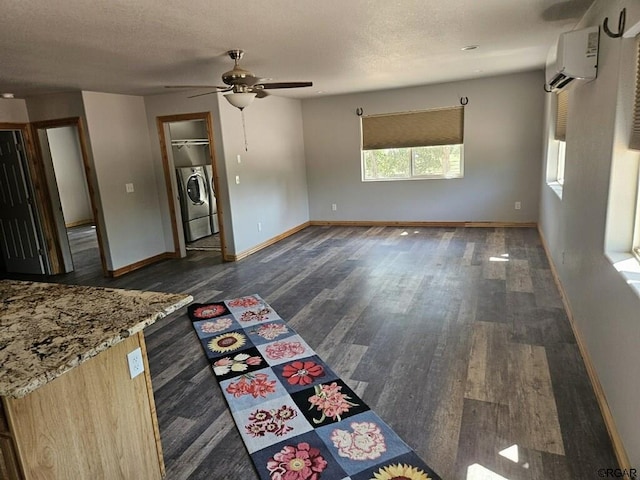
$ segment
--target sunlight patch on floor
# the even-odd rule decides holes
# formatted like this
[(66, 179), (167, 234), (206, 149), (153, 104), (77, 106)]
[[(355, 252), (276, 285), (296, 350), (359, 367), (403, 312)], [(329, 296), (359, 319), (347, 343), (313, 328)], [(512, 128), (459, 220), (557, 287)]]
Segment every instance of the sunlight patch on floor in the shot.
[(492, 471), (481, 465), (476, 463), (468, 467), (466, 480), (510, 480)]
[(519, 463), (519, 459), (518, 446), (515, 444), (503, 450), (498, 452), (499, 454), (500, 455), (510, 460), (515, 463)]

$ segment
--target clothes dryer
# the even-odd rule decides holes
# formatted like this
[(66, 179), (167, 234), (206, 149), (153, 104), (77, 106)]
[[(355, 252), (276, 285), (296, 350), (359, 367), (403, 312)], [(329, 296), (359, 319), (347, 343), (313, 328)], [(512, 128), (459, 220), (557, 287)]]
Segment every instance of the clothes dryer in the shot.
[(198, 239), (212, 234), (211, 208), (210, 203), (211, 197), (210, 176), (204, 166), (194, 166), (188, 167), (177, 168), (176, 172), (181, 208), (182, 217), (186, 242), (192, 242)]

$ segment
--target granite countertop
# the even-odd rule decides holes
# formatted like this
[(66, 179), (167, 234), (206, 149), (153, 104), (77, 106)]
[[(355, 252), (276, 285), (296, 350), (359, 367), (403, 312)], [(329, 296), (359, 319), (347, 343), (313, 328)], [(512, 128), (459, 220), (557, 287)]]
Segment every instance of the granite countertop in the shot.
[(190, 295), (44, 283), (1, 280), (0, 288), (0, 396), (22, 397), (146, 327), (161, 318), (190, 303), (193, 299)]

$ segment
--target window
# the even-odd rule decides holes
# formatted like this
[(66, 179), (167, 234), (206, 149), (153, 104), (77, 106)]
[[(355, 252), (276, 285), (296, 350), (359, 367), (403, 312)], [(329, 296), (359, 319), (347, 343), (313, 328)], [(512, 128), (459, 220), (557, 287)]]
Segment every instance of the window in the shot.
[(463, 176), (463, 122), (464, 110), (462, 106), (428, 111), (368, 116), (362, 118), (362, 181), (371, 181), (447, 178), (459, 178)]
[(635, 44), (626, 44), (621, 50), (621, 56), (619, 64), (619, 89), (616, 107), (616, 119), (622, 127), (615, 132), (618, 147), (612, 153), (606, 221), (605, 240), (605, 253), (610, 262), (636, 294), (640, 296), (640, 82), (640, 40), (636, 40)]
[[(636, 79), (633, 114), (631, 125), (630, 145), (630, 149), (640, 150), (640, 41), (638, 41), (638, 48), (636, 60)], [(640, 261), (640, 165), (639, 168), (637, 186), (635, 212), (634, 235), (632, 243), (632, 251), (638, 261)]]
[(363, 180), (419, 179), (424, 178), (462, 178), (462, 145), (437, 146), (370, 150), (363, 151)]
[(566, 141), (559, 141), (558, 152), (558, 156), (556, 170), (556, 175), (555, 175), (557, 183), (564, 186), (565, 155), (566, 153)]
[(634, 234), (632, 245), (632, 252), (635, 256), (638, 261), (640, 261), (640, 172), (639, 170), (638, 179), (638, 187), (636, 197), (635, 219)]
[(555, 138), (558, 142), (558, 155), (555, 176), (555, 181), (562, 186), (564, 183), (565, 161), (566, 147), (566, 129), (567, 121), (568, 99), (568, 94), (565, 90), (557, 94), (556, 103)]
[(634, 103), (632, 123), (632, 128), (629, 148), (637, 150), (640, 150), (640, 41), (638, 41), (638, 50), (636, 62), (636, 81)]

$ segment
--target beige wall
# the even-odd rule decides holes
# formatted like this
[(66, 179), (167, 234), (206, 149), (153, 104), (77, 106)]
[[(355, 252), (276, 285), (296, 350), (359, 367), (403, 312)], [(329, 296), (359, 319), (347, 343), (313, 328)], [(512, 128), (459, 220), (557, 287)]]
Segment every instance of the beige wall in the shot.
[[(547, 184), (542, 175), (540, 228), (549, 246), (578, 327), (594, 365), (632, 466), (640, 465), (640, 418), (636, 401), (640, 396), (640, 365), (637, 354), (640, 343), (640, 294), (616, 269), (605, 253), (606, 245), (611, 249), (620, 251), (630, 248), (629, 225), (632, 221), (640, 153), (628, 150), (628, 143), (631, 102), (635, 73), (636, 39), (614, 39), (607, 37), (601, 29), (597, 79), (570, 90), (567, 125), (565, 182), (561, 199)], [(616, 28), (620, 9), (627, 7), (627, 27), (640, 21), (640, 4), (634, 0), (596, 0), (577, 28), (601, 24), (605, 17), (617, 20), (610, 23)], [(554, 141), (548, 139), (554, 113), (549, 100), (545, 128), (549, 145)], [(620, 193), (629, 192), (630, 183), (634, 194), (621, 201), (628, 207), (620, 209)], [(548, 148), (546, 163), (553, 163), (554, 148)]]
[[(307, 183), (303, 134), (301, 101), (297, 100), (274, 96), (256, 100), (244, 110), (248, 151), (245, 150), (241, 112), (224, 100), (220, 100), (219, 105), (227, 183), (229, 190), (230, 206), (233, 213), (233, 234), (235, 241), (235, 252), (240, 253), (308, 221), (309, 217)], [(236, 175), (240, 180), (240, 184), (236, 184)], [(240, 164), (236, 158), (240, 154)]]
[(91, 145), (91, 132), (88, 131), (82, 95), (81, 91), (37, 96), (26, 99), (26, 103), (30, 122), (46, 121), (78, 117), (85, 133), (84, 139), (90, 168), (89, 180), (94, 190), (94, 199), (98, 213), (98, 218), (94, 219), (100, 226), (101, 238), (106, 262), (108, 266), (112, 265), (111, 252), (108, 238), (105, 230), (103, 210), (101, 200), (101, 187), (96, 176)]
[(61, 204), (66, 224), (76, 224), (80, 222), (92, 222), (93, 218), (80, 147), (77, 132), (75, 127), (68, 126), (49, 129), (47, 131), (48, 140)]
[(0, 99), (0, 122), (13, 123), (28, 123), (29, 119), (25, 100), (21, 99)]
[[(453, 221), (536, 222), (538, 217), (539, 189), (535, 180), (540, 176), (541, 141), (544, 98), (542, 71), (436, 85), (303, 100), (304, 135), (307, 163), (310, 215), (311, 220), (430, 221)], [(422, 110), (459, 105), (461, 95), (468, 97), (469, 102), (465, 109), (464, 152), (464, 179), (361, 182), (360, 141), (360, 118), (355, 114), (356, 108), (362, 107), (365, 115)], [(514, 210), (515, 201), (521, 201), (522, 210)], [(337, 211), (330, 211), (333, 203), (337, 204)]]
[[(111, 257), (108, 269), (115, 270), (165, 252), (157, 187), (150, 147), (149, 131), (147, 127), (144, 101), (142, 97), (92, 92), (81, 92), (91, 144), (95, 172), (100, 191), (106, 234), (109, 242)], [(127, 193), (124, 186), (128, 183), (133, 184), (134, 193)]]

